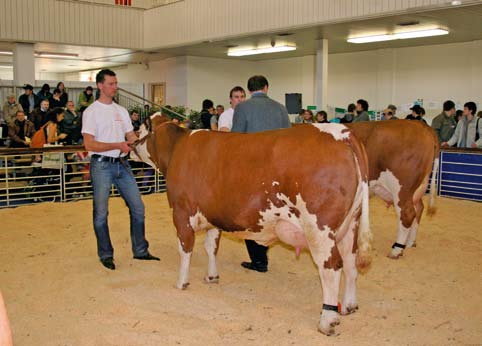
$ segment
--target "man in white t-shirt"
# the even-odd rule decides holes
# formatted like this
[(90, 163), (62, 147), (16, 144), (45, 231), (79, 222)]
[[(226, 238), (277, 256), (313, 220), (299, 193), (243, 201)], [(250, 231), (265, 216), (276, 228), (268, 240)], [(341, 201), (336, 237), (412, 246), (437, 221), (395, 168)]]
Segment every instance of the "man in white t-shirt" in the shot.
[(237, 86), (230, 90), (230, 103), (231, 107), (227, 110), (222, 113), (219, 119), (218, 123), (218, 127), (219, 131), (227, 132), (231, 131), (233, 120), (234, 109), (236, 105), (246, 100), (246, 94), (244, 89), (240, 86)]
[(145, 216), (144, 205), (135, 179), (125, 156), (130, 150), (129, 144), (137, 139), (127, 110), (121, 106), (113, 102), (113, 98), (117, 93), (117, 79), (114, 72), (106, 69), (99, 72), (96, 77), (97, 86), (100, 93), (100, 98), (87, 108), (83, 114), (82, 132), (84, 139), (84, 145), (91, 157), (90, 170), (93, 192), (93, 216), (94, 230), (96, 235), (98, 255), (102, 264), (109, 269), (114, 270), (115, 266), (113, 258), (114, 253), (110, 238), (108, 224), (108, 200), (113, 183), (125, 201), (130, 213), (130, 232), (134, 259), (145, 260), (159, 260), (159, 258), (151, 255), (148, 251), (148, 243), (145, 237)]

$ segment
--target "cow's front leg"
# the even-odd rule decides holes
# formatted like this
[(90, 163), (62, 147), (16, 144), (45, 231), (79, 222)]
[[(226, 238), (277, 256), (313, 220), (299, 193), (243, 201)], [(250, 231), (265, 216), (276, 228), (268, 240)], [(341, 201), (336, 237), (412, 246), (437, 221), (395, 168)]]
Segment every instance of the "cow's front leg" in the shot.
[(193, 249), (194, 245), (194, 237), (195, 239), (194, 231), (188, 221), (189, 220), (185, 213), (174, 208), (174, 223), (177, 230), (178, 241), (178, 245), (180, 256), (180, 268), (179, 275), (177, 283), (177, 288), (182, 289), (186, 289), (189, 284), (189, 276), (190, 262)]
[(356, 266), (356, 251), (354, 251), (354, 241), (356, 233), (354, 229), (350, 229), (343, 238), (337, 244), (343, 263), (343, 269), (345, 281), (344, 286), (344, 292), (341, 310), (341, 315), (346, 315), (355, 312), (358, 308), (356, 293), (356, 281), (358, 273)]
[(208, 256), (208, 274), (204, 279), (206, 283), (219, 283), (219, 277), (217, 269), (216, 261), (216, 257), (219, 246), (220, 236), (220, 232), (218, 229), (214, 228), (208, 230), (206, 234), (205, 241), (205, 249)]
[(323, 230), (315, 229), (308, 231), (305, 233), (309, 248), (314, 261), (318, 266), (323, 292), (323, 308), (318, 328), (320, 332), (326, 335), (333, 335), (335, 331), (334, 327), (340, 323), (338, 309), (338, 298), (341, 274), (341, 269), (342, 263), (340, 255), (335, 243), (335, 237), (333, 232), (327, 226)]

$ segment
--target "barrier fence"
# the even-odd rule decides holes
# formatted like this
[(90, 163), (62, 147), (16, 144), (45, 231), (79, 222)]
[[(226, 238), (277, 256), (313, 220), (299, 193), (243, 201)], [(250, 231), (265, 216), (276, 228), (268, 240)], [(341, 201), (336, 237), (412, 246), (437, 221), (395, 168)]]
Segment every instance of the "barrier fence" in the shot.
[[(67, 147), (55, 147), (40, 149), (0, 149), (0, 208), (17, 206), (42, 202), (65, 202), (82, 199), (92, 198), (92, 188), (89, 171), (90, 160), (82, 146), (69, 146)], [(146, 164), (129, 160), (132, 170), (141, 193), (146, 194), (160, 192), (164, 192), (166, 188), (166, 183), (163, 176)], [(111, 190), (112, 197), (118, 195), (116, 188), (112, 185)]]
[[(48, 201), (63, 202), (92, 198), (92, 189), (89, 172), (90, 161), (82, 146), (57, 146), (40, 149), (0, 149), (0, 208), (11, 207)], [(440, 156), (440, 165), (437, 177), (439, 195), (476, 201), (482, 201), (482, 149), (442, 149)], [(136, 181), (142, 194), (165, 192), (166, 188), (166, 182), (163, 176), (146, 164), (129, 160)], [(119, 194), (113, 185), (110, 190), (113, 197)]]

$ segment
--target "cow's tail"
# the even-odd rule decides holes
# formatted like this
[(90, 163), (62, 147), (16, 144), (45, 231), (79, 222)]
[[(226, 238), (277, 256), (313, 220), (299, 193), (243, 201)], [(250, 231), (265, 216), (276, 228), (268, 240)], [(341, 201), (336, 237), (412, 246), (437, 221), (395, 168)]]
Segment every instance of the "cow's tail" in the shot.
[(437, 208), (436, 208), (435, 204), (437, 185), (437, 178), (439, 166), (439, 156), (440, 148), (438, 142), (437, 140), (434, 146), (434, 159), (433, 163), (432, 176), (430, 186), (429, 203), (428, 201), (427, 214), (429, 216), (434, 216), (436, 213)]
[(356, 265), (357, 269), (362, 273), (366, 272), (369, 268), (371, 263), (371, 247), (372, 235), (369, 220), (369, 198), (368, 175), (368, 161), (366, 152), (364, 146), (351, 133), (349, 139), (351, 147), (355, 155), (359, 170), (359, 184), (361, 184), (362, 191), (361, 212), (358, 231), (357, 244), (358, 252), (357, 250)]

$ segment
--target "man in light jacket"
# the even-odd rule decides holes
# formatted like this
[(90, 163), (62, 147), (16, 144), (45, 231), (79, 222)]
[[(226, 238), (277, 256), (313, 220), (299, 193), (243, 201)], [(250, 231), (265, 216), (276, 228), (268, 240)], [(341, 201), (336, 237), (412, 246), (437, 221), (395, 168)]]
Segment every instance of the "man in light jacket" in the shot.
[(482, 132), (482, 120), (475, 116), (477, 109), (475, 102), (468, 102), (464, 104), (463, 115), (461, 119), (457, 124), (455, 131), (451, 138), (447, 141), (440, 144), (444, 147), (452, 146), (456, 144), (460, 148), (482, 148), (482, 139), (479, 137)]

